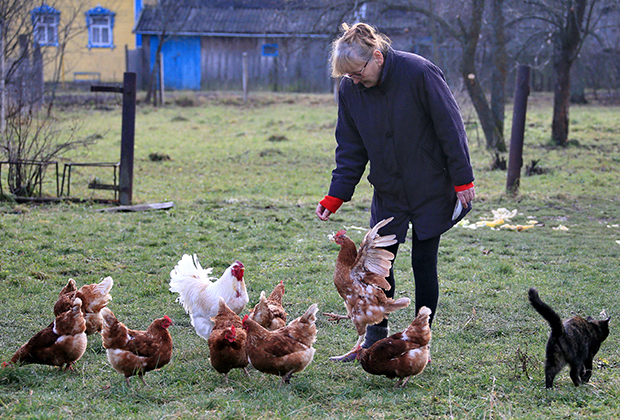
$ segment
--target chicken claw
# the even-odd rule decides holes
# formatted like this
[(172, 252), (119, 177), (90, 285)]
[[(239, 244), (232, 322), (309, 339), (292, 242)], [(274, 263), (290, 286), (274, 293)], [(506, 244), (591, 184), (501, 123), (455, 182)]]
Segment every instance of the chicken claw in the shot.
[(336, 314), (334, 313), (323, 313), (323, 315), (328, 316), (328, 321), (334, 322), (338, 323), (341, 320), (345, 319), (349, 319), (349, 316)]

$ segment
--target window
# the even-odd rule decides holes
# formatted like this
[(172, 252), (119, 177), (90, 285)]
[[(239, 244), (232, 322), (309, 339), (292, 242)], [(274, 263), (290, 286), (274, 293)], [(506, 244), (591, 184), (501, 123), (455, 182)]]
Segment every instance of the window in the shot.
[(273, 57), (277, 57), (278, 55), (278, 44), (263, 44), (262, 47), (262, 56)]
[(113, 37), (113, 30), (115, 13), (100, 6), (91, 9), (85, 13), (89, 37), (88, 48), (114, 48)]
[(33, 36), (35, 44), (42, 46), (58, 46), (58, 26), (60, 18), (60, 12), (52, 7), (44, 4), (43, 5), (31, 11), (31, 17), (33, 28)]

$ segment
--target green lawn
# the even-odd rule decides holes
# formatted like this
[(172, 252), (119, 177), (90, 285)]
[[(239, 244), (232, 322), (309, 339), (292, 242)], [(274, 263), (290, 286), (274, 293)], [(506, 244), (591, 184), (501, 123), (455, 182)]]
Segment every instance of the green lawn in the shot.
[[(139, 104), (136, 125), (134, 204), (174, 201), (174, 208), (163, 211), (105, 213), (96, 211), (109, 206), (86, 201), (28, 205), (0, 201), (0, 359), (8, 360), (16, 349), (51, 321), (57, 294), (71, 276), (80, 286), (110, 275), (115, 279), (110, 307), (129, 328), (145, 329), (152, 320), (167, 314), (176, 322), (170, 329), (174, 343), (172, 363), (145, 376), (146, 387), (133, 377), (130, 389), (109, 365), (99, 336), (90, 336), (87, 351), (72, 373), (37, 365), (0, 369), (0, 418), (277, 418), (392, 419), (411, 418), (614, 418), (620, 408), (620, 340), (616, 326), (620, 272), (620, 190), (616, 176), (620, 171), (620, 106), (572, 106), (570, 146), (561, 150), (549, 145), (551, 112), (549, 97), (532, 95), (528, 109), (523, 164), (536, 160), (545, 173), (522, 178), (518, 196), (505, 195), (506, 171), (490, 171), (493, 157), (478, 140), (473, 126), (469, 132), (478, 198), (467, 221), (490, 220), (495, 209), (518, 210), (510, 224), (526, 225), (534, 219), (539, 225), (526, 230), (456, 227), (443, 236), (439, 254), (440, 302), (433, 329), (432, 364), (402, 390), (393, 388), (396, 381), (369, 375), (357, 364), (333, 364), (327, 357), (347, 351), (357, 339), (351, 323), (331, 324), (319, 314), (315, 359), (307, 370), (295, 376), (290, 385), (278, 389), (279, 379), (250, 369), (249, 378), (240, 371), (232, 371), (227, 385), (209, 364), (207, 343), (193, 331), (189, 319), (168, 288), (169, 272), (184, 253), (196, 253), (204, 267), (213, 267), (217, 276), (236, 259), (244, 262), (251, 308), (262, 290), (270, 291), (281, 279), (286, 285), (284, 304), (292, 320), (316, 301), (321, 312), (345, 312), (331, 279), (338, 248), (326, 236), (344, 226), (357, 243), (368, 226), (371, 187), (363, 180), (352, 200), (326, 223), (314, 217), (315, 204), (327, 192), (333, 160), (336, 107), (331, 95), (255, 95), (246, 106), (236, 97), (221, 94), (201, 97), (194, 107), (169, 106), (159, 110)], [(527, 291), (532, 285), (563, 318), (574, 314), (597, 317), (603, 309), (611, 318), (611, 332), (595, 359), (595, 370), (590, 383), (575, 389), (565, 368), (556, 379), (556, 389), (544, 389), (544, 348), (549, 331), (547, 324), (527, 303)], [(96, 146), (67, 157), (80, 162), (119, 160), (121, 117), (119, 103), (110, 108), (82, 107), (58, 111), (59, 122), (83, 121), (83, 135), (102, 134)], [(75, 168), (71, 194), (76, 198), (111, 198), (111, 192), (89, 190), (86, 185), (94, 177), (106, 178), (112, 172)], [(410, 240), (402, 246), (396, 261), (397, 295), (413, 297), (414, 287), (408, 255)], [(402, 330), (414, 317), (413, 306), (391, 316), (392, 332)], [(151, 161), (151, 152), (169, 156), (170, 160)], [(44, 188), (49, 194), (55, 187), (48, 174)]]

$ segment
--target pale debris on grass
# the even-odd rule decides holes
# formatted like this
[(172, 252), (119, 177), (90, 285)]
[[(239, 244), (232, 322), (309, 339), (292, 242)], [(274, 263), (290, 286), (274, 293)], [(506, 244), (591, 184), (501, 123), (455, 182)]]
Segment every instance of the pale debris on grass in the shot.
[(518, 212), (517, 209), (509, 210), (505, 208), (500, 208), (496, 210), (492, 210), (493, 218), (492, 220), (481, 220), (475, 223), (471, 223), (465, 219), (462, 220), (456, 225), (468, 229), (476, 229), (480, 227), (488, 227), (494, 230), (497, 228), (502, 229), (515, 230), (519, 231), (529, 229), (538, 223), (533, 220), (529, 221), (527, 225), (513, 225), (508, 223), (512, 218), (516, 216)]
[[(533, 228), (535, 226), (539, 225), (538, 221), (533, 219), (533, 216), (528, 216), (530, 220), (525, 224), (513, 224), (509, 223), (513, 217), (515, 217), (518, 213), (517, 209), (510, 211), (505, 208), (500, 208), (496, 210), (492, 210), (493, 220), (482, 220), (472, 223), (465, 219), (462, 220), (456, 225), (460, 227), (474, 230), (483, 227), (488, 227), (494, 230), (504, 230), (521, 231)], [(569, 230), (565, 226), (561, 225), (557, 228), (552, 228), (555, 230)]]
[(619, 246), (620, 244), (620, 240), (616, 240), (616, 242)]

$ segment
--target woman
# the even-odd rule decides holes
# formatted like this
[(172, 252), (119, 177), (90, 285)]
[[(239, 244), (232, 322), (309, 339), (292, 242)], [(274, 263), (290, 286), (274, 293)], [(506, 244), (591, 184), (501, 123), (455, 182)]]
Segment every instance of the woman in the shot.
[[(374, 188), (371, 210), (370, 226), (388, 217), (395, 218), (379, 232), (383, 235), (395, 234), (400, 244), (404, 241), (411, 222), (413, 243), (411, 259), (416, 288), (415, 292), (416, 314), (421, 306), (429, 306), (434, 317), (438, 300), (437, 258), (440, 235), (452, 227), (470, 208), (475, 195), (473, 170), (470, 161), (466, 135), (459, 108), (440, 70), (421, 56), (392, 49), (390, 39), (366, 23), (358, 23), (350, 27), (346, 23), (342, 26), (343, 34), (332, 43), (331, 68), (333, 77), (340, 77), (338, 119), (335, 135), (337, 142), (335, 157), (336, 163), (328, 194), (317, 206), (316, 213), (320, 220), (326, 220), (345, 202), (350, 200), (369, 161), (371, 170), (368, 179)], [(379, 324), (368, 327), (363, 348), (388, 335), (387, 318)], [(387, 279), (393, 288), (386, 292), (387, 297), (394, 297), (395, 283), (392, 269)], [(396, 255), (398, 244), (386, 248)]]

